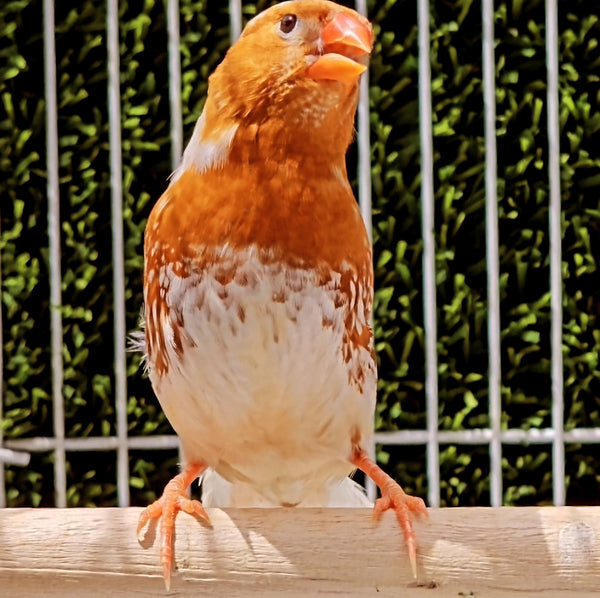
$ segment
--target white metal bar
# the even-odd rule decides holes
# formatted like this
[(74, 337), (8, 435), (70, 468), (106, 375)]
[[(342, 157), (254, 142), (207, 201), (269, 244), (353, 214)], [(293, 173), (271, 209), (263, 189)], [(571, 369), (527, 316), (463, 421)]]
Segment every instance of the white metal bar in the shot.
[[(555, 439), (555, 432), (553, 428), (544, 428), (542, 429), (509, 429), (500, 431), (500, 441), (504, 444), (552, 444)], [(489, 444), (493, 437), (493, 431), (487, 427), (483, 429), (438, 431), (438, 439), (440, 444), (458, 444), (462, 445)], [(426, 444), (429, 438), (427, 430), (402, 430), (391, 432), (377, 432), (374, 439), (377, 444), (390, 445), (413, 445)], [(600, 444), (600, 428), (580, 428), (563, 432), (563, 439), (565, 443)]]
[(118, 443), (117, 454), (117, 489), (119, 506), (129, 506), (129, 465), (127, 435), (127, 400), (126, 355), (125, 290), (122, 200), (122, 176), (120, 82), (119, 28), (118, 15), (118, 0), (107, 0), (107, 30), (108, 76), (109, 139), (110, 151), (111, 211), (113, 261), (114, 346), (116, 422)]
[[(372, 192), (371, 169), (370, 122), (369, 93), (369, 72), (368, 70), (361, 76), (360, 85), (360, 91), (357, 118), (358, 190), (358, 197), (360, 209), (371, 246), (373, 241), (372, 228)], [(377, 497), (377, 488), (374, 482), (366, 475), (365, 484), (368, 497), (373, 502)], [(356, 0), (355, 9), (363, 16), (367, 17), (367, 5), (366, 0)], [(367, 449), (372, 459), (377, 455), (375, 445), (373, 441)]]
[[(372, 212), (371, 167), (370, 124), (369, 95), (369, 74), (368, 70), (361, 76), (360, 85), (360, 92), (357, 117), (358, 180), (358, 196), (361, 212), (370, 242), (372, 243)], [(367, 17), (366, 0), (355, 0), (356, 11)]]
[[(552, 444), (555, 437), (554, 428), (543, 428), (541, 429), (510, 429), (501, 431), (500, 439), (503, 444)], [(438, 440), (440, 444), (477, 445), (489, 444), (492, 437), (492, 430), (484, 427), (483, 429), (438, 431)], [(374, 436), (375, 443), (388, 446), (423, 445), (428, 444), (429, 434), (428, 430), (401, 430), (390, 432), (376, 432)], [(63, 445), (67, 451), (105, 451), (118, 449), (119, 443), (118, 436), (103, 437), (66, 438)], [(180, 447), (177, 435), (156, 435), (158, 436), (128, 437), (128, 446), (129, 450), (160, 450)], [(15, 451), (45, 452), (54, 450), (57, 445), (57, 439), (53, 437), (35, 437), (31, 438), (5, 439), (4, 445), (7, 449)], [(564, 443), (587, 444), (600, 444), (600, 428), (579, 428), (563, 432)], [(25, 457), (14, 455), (15, 461), (24, 462)]]
[[(24, 467), (28, 465), (30, 461), (30, 454), (26, 452), (13, 450), (5, 448), (0, 448), (0, 464), (9, 464)], [(0, 507), (6, 507), (4, 491), (0, 497)], [(3, 492), (5, 488), (0, 488)], [(2, 503), (4, 498), (4, 504)], [(1, 468), (3, 471), (3, 466)]]
[(558, 37), (557, 0), (546, 0), (546, 51), (548, 84), (547, 89), (547, 111), (549, 154), (548, 166), (550, 203), (549, 218), (550, 250), (551, 329), (552, 393), (552, 423), (555, 433), (553, 448), (553, 480), (554, 504), (562, 507), (565, 503), (564, 414), (562, 342), (562, 329), (561, 228), (560, 146), (559, 137), (558, 72)]
[(61, 289), (61, 257), (58, 140), (56, 62), (54, 0), (44, 0), (43, 6), (44, 26), (44, 65), (46, 112), (46, 158), (47, 180), (50, 293), (51, 352), (53, 412), (53, 425), (56, 442), (54, 448), (55, 501), (57, 507), (66, 507), (66, 461), (64, 445), (65, 431), (63, 385), (63, 362), (62, 357), (63, 335), (61, 308), (62, 304)]
[(492, 436), (490, 442), (490, 485), (491, 505), (497, 507), (502, 505), (502, 450), (500, 438), (501, 424), (501, 364), (499, 270), (499, 246), (498, 223), (496, 119), (494, 33), (494, 11), (493, 0), (483, 0), (482, 12), (483, 28), (483, 82), (486, 160), (485, 165), (486, 197), (486, 238), (488, 317), (488, 362), (489, 414)]
[[(183, 125), (181, 100), (181, 72), (180, 49), (179, 8), (179, 0), (168, 0), (169, 66), (169, 79), (171, 118), (171, 155), (172, 169), (175, 170), (179, 165), (183, 150)], [(241, 27), (241, 6), (238, 1), (238, 11), (236, 15), (236, 22), (234, 27), (231, 9), (232, 3), (230, 1), (230, 19), (232, 44), (239, 35)], [(177, 442), (176, 446), (178, 450), (179, 462), (183, 463), (182, 447), (177, 437)], [(191, 492), (189, 487), (185, 490), (190, 497)]]
[(418, 0), (419, 62), (419, 101), (421, 152), (421, 187), (423, 254), (423, 288), (426, 380), (425, 380), (428, 440), (427, 444), (428, 490), (429, 505), (434, 508), (439, 506), (440, 498), (438, 422), (437, 328), (436, 310), (435, 253), (434, 219), (433, 156), (430, 55), (429, 12), (429, 0)]
[(242, 0), (229, 0), (230, 33), (231, 44), (234, 44), (239, 37), (241, 33), (242, 29)]
[(171, 151), (171, 167), (174, 171), (178, 166), (182, 155), (183, 147), (183, 135), (181, 93), (181, 71), (180, 48), (179, 7), (179, 0), (168, 0), (167, 13), (168, 37), (169, 77), (169, 87), (170, 109), (171, 118), (170, 123)]
[(600, 428), (576, 428), (568, 431), (561, 431), (564, 443), (600, 443)]
[[(119, 449), (120, 439), (114, 435), (110, 437), (100, 437), (66, 438), (64, 444), (67, 451), (106, 451)], [(143, 449), (148, 450), (157, 450), (175, 448), (179, 448), (179, 438), (175, 435), (156, 435), (158, 436), (128, 437), (128, 449), (133, 450)], [(27, 450), (33, 452), (43, 452), (53, 450), (58, 442), (52, 437), (36, 437), (32, 438), (5, 439), (5, 447), (16, 450)]]
[[(181, 443), (179, 443), (178, 450), (178, 463), (181, 469), (183, 470), (186, 464), (185, 457)], [(189, 499), (192, 495), (192, 490), (191, 485), (186, 488), (186, 494)], [(198, 489), (201, 486), (202, 476), (200, 476), (197, 481)]]

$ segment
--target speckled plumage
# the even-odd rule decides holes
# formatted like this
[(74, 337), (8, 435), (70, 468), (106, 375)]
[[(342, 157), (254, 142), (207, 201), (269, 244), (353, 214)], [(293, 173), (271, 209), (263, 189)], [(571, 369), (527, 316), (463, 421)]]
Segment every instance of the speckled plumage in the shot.
[[(350, 264), (343, 264), (339, 273), (324, 263), (317, 267), (292, 267), (253, 246), (242, 250), (219, 248), (219, 262), (195, 271), (192, 264), (178, 275), (170, 264), (161, 267), (156, 277), (165, 306), (156, 326), (148, 326), (157, 340), (150, 341), (156, 366), (151, 366), (151, 380), (169, 419), (181, 439), (186, 460), (203, 460), (229, 482), (250, 485), (271, 505), (330, 504), (327, 489), (339, 484), (354, 468), (349, 460), (355, 443), (367, 441), (371, 433), (376, 386), (376, 373), (368, 318), (372, 292)], [(152, 306), (147, 316), (154, 322)]]

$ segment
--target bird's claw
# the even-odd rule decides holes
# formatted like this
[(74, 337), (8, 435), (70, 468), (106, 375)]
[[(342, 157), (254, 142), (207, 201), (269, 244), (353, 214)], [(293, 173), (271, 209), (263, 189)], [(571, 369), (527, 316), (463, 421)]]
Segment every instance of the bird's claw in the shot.
[(160, 523), (160, 557), (166, 589), (169, 590), (173, 555), (174, 533), (175, 519), (178, 512), (182, 511), (198, 517), (210, 525), (209, 518), (200, 501), (187, 498), (186, 489), (195, 478), (199, 476), (206, 467), (204, 464), (192, 464), (187, 466), (185, 470), (170, 481), (165, 488), (161, 497), (142, 511), (138, 520), (137, 531), (138, 542), (143, 540), (142, 531), (149, 521), (158, 519)]
[(411, 515), (418, 515), (428, 517), (428, 512), (424, 502), (421, 498), (408, 495), (403, 491), (399, 485), (395, 484), (382, 491), (382, 497), (376, 500), (373, 512), (373, 519), (378, 520), (382, 513), (389, 509), (393, 509), (403, 533), (408, 552), (413, 577), (417, 580), (417, 547), (416, 536), (412, 526)]

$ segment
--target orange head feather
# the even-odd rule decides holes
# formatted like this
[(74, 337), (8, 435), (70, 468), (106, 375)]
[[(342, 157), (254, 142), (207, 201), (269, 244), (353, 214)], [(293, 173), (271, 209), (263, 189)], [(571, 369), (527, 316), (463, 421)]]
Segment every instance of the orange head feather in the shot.
[(325, 0), (297, 0), (281, 3), (260, 14), (249, 22), (241, 36), (211, 77), (205, 110), (206, 118), (205, 139), (216, 139), (225, 128), (241, 121), (247, 126), (261, 126), (269, 121), (278, 131), (278, 145), (294, 150), (305, 141), (323, 149), (331, 147), (341, 157), (351, 140), (358, 93), (359, 75), (364, 71), (372, 45), (372, 28), (367, 20), (354, 11)]

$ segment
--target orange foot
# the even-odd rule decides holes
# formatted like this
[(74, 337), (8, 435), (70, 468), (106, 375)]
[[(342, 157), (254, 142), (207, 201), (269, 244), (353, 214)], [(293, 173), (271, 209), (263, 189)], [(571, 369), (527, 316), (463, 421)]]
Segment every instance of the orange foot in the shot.
[(429, 516), (424, 501), (420, 498), (407, 495), (399, 485), (370, 459), (362, 449), (358, 449), (352, 459), (352, 463), (367, 475), (379, 486), (382, 496), (376, 500), (373, 513), (374, 519), (378, 519), (383, 512), (389, 509), (393, 509), (402, 530), (407, 547), (413, 576), (417, 579), (417, 566), (416, 561), (417, 543), (411, 520), (412, 514)]
[(173, 556), (173, 542), (175, 517), (180, 510), (190, 514), (196, 515), (210, 524), (209, 518), (200, 502), (196, 500), (190, 500), (185, 493), (189, 485), (203, 473), (207, 466), (202, 463), (192, 463), (187, 465), (183, 471), (168, 482), (161, 497), (146, 508), (141, 514), (138, 522), (137, 531), (138, 539), (141, 540), (141, 531), (148, 522), (153, 519), (160, 519), (160, 561), (162, 565), (164, 578), (167, 591), (170, 587), (171, 568)]

